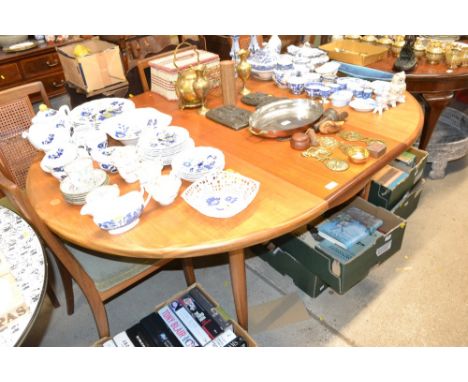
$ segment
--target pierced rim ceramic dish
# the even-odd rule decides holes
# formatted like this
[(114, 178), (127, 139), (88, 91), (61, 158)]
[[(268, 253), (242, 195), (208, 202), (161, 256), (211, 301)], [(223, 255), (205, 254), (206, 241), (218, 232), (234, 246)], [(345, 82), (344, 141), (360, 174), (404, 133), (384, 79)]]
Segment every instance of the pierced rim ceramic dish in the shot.
[(222, 171), (208, 175), (189, 186), (182, 194), (182, 198), (191, 206), (204, 215), (216, 218), (229, 218), (243, 211), (253, 200), (257, 194), (260, 186), (260, 182), (237, 173), (226, 171)]
[(223, 152), (217, 148), (211, 147), (199, 146), (188, 150), (184, 151), (173, 159), (172, 164), (173, 173), (182, 179), (192, 182), (203, 177), (212, 172), (223, 170), (225, 165), (225, 158)]

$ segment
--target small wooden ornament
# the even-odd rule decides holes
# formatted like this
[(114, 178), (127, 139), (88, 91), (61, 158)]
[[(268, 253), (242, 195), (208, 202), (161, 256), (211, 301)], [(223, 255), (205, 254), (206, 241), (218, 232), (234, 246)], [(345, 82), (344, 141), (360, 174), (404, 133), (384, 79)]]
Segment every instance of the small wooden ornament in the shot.
[(229, 60), (224, 60), (220, 62), (221, 85), (223, 97), (223, 103), (225, 106), (232, 105), (236, 105), (236, 90), (235, 69), (235, 65), (233, 61)]
[(386, 145), (381, 142), (375, 141), (373, 142), (372, 142), (367, 145), (367, 149), (369, 153), (372, 158), (378, 158), (382, 156), (386, 151)]
[(309, 137), (307, 134), (300, 132), (296, 132), (298, 133), (294, 133), (291, 137), (290, 144), (293, 149), (298, 150), (305, 150), (310, 147), (311, 142)]

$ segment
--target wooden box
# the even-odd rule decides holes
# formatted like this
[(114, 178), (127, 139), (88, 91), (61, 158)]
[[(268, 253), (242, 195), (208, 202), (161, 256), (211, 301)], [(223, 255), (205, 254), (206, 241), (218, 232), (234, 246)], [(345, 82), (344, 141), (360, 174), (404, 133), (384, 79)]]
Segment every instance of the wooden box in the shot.
[(365, 66), (383, 59), (387, 54), (388, 48), (352, 40), (337, 40), (330, 43), (320, 46), (320, 49), (326, 51), (329, 57), (335, 60), (357, 65)]
[(206, 64), (206, 73), (207, 77), (211, 82), (211, 87), (217, 87), (220, 83), (220, 69), (219, 64), (220, 60), (218, 55), (204, 50), (197, 50), (199, 57), (199, 61), (197, 61), (197, 55), (193, 49), (189, 49), (178, 52), (176, 58), (177, 69), (174, 63), (174, 54), (165, 55), (149, 62), (151, 70), (151, 90), (156, 93), (161, 95), (169, 100), (177, 100), (178, 98), (175, 89), (175, 84), (177, 80), (179, 71), (182, 71), (198, 64)]

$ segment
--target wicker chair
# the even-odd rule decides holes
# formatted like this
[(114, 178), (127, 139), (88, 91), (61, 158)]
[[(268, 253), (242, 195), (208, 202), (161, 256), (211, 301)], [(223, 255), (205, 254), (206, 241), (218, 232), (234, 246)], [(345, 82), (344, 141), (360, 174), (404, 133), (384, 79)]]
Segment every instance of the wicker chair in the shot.
[[(42, 82), (29, 87), (22, 87), (21, 92), (16, 89), (8, 91), (8, 98), (4, 92), (0, 92), (0, 191), (4, 193), (16, 209), (36, 230), (44, 242), (47, 250), (57, 261), (58, 268), (63, 282), (68, 314), (74, 314), (74, 295), (72, 285), (72, 278), (79, 285), (90, 306), (96, 323), (100, 338), (109, 336), (109, 325), (104, 303), (139, 282), (171, 261), (170, 259), (154, 261), (118, 258), (97, 253), (90, 252), (63, 242), (54, 235), (36, 213), (22, 189), (25, 182), (28, 169), (37, 153), (27, 141), (21, 138), (21, 132), (29, 128), (31, 118), (34, 114), (31, 104), (25, 93), (31, 89), (43, 89)], [(183, 260), (184, 273), (188, 286), (196, 281), (191, 260)], [(54, 306), (58, 306), (58, 301), (51, 291), (50, 296)], [(19, 97), (19, 100), (11, 100), (10, 96)], [(28, 165), (21, 165), (20, 161), (25, 161)], [(47, 98), (44, 103), (49, 104)]]

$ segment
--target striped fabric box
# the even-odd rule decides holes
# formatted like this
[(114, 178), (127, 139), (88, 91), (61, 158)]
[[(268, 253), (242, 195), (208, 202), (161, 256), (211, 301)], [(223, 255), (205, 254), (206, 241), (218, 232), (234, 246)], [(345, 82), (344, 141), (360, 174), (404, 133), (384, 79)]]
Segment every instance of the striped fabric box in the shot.
[[(169, 100), (178, 100), (176, 93), (175, 86), (179, 72), (197, 64), (197, 56), (194, 50), (187, 50), (177, 54), (176, 62), (178, 67), (178, 70), (173, 63), (173, 55), (170, 55), (158, 58), (149, 62), (151, 69), (151, 90), (156, 93), (161, 95)], [(203, 50), (197, 50), (199, 55), (199, 62), (207, 66), (207, 76), (213, 87), (219, 86), (220, 82), (219, 55)]]

